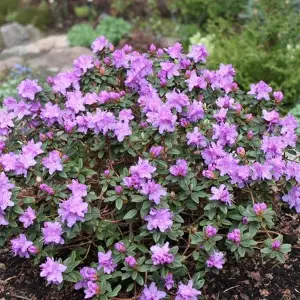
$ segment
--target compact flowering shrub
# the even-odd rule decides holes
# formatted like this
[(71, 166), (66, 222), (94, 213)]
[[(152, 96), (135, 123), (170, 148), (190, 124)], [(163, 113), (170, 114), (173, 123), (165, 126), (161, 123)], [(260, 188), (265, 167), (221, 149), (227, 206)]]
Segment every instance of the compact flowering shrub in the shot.
[(283, 94), (279, 91), (275, 92), (263, 81), (252, 85), (249, 92), (242, 92), (234, 80), (235, 70), (231, 65), (220, 65), (219, 70), (207, 70), (204, 64), (208, 56), (205, 46), (194, 46), (186, 56), (179, 43), (166, 49), (158, 49), (152, 44), (148, 53), (138, 53), (127, 45), (116, 51), (105, 37), (98, 37), (91, 46), (96, 57), (82, 56), (75, 60), (73, 70), (57, 74), (44, 85), (34, 80), (24, 80), (18, 88), (19, 98), (5, 98), (0, 115), (1, 155), (0, 244), (10, 243), (12, 254), (32, 259), (41, 267), (41, 275), (49, 283), (61, 286), (65, 282), (73, 282), (75, 289), (83, 290), (85, 298), (101, 299), (131, 297), (148, 300), (175, 297), (176, 300), (199, 298), (206, 272), (217, 272), (234, 256), (238, 259), (254, 251), (261, 251), (262, 255), (283, 261), (291, 246), (283, 243), (283, 237), (272, 228), (277, 220), (274, 208), (284, 207), (300, 213), (300, 166), (295, 157), (298, 145), (296, 132), (297, 122), (291, 114), (281, 118), (279, 112)]

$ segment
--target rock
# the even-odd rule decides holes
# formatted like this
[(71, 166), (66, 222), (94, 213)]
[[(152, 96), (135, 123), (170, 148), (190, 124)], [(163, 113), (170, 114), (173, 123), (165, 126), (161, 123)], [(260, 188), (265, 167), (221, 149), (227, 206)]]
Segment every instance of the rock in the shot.
[(17, 56), (13, 56), (3, 60), (0, 60), (0, 72), (6, 69), (10, 69), (10, 68), (14, 67), (15, 64), (21, 64), (23, 63), (23, 59), (22, 58)]
[(33, 25), (32, 24), (28, 24), (27, 26), (26, 24), (26, 29), (28, 32), (30, 37), (30, 41), (32, 41), (33, 42), (38, 40), (42, 38), (42, 32), (37, 28)]
[(45, 38), (41, 39), (34, 43), (32, 43), (25, 45), (13, 47), (8, 49), (4, 49), (1, 54), (1, 55), (6, 56), (16, 55), (23, 56), (31, 56), (50, 51), (50, 50), (58, 48), (66, 48), (69, 46), (68, 42), (67, 35), (52, 35)]
[(6, 269), (6, 265), (2, 263), (0, 263), (0, 268), (1, 270), (5, 270)]
[(58, 71), (70, 69), (72, 66), (73, 60), (77, 58), (81, 55), (92, 55), (92, 51), (84, 47), (73, 47), (71, 48), (62, 48), (54, 49), (48, 52), (28, 60), (27, 62), (29, 66), (33, 69), (38, 68), (45, 68), (49, 71), (57, 72)]
[(0, 31), (3, 41), (4, 44), (7, 48), (22, 44), (30, 39), (30, 36), (28, 32), (25, 27), (19, 24), (19, 23), (14, 22), (12, 23), (6, 24), (2, 26), (1, 25)]

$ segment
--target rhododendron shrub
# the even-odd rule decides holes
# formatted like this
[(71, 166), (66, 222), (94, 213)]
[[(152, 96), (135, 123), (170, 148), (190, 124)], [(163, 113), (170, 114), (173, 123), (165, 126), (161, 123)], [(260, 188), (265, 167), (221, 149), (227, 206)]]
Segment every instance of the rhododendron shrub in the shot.
[(173, 295), (177, 299), (198, 299), (207, 272), (218, 272), (228, 260), (241, 258), (254, 251), (283, 262), (291, 248), (276, 231), (276, 214), (282, 206), (294, 213), (300, 213), (300, 166), (297, 160), (297, 122), (292, 115), (280, 116), (280, 103), (285, 100), (281, 91), (275, 91), (264, 81), (251, 85), (250, 91), (242, 92), (234, 80), (235, 70), (231, 65), (221, 64), (219, 70), (209, 70), (204, 67), (209, 54), (203, 46), (193, 46), (191, 53), (184, 54), (182, 46), (178, 43), (166, 49), (158, 49), (152, 44), (148, 53), (139, 53), (127, 45), (117, 50), (103, 37), (98, 37), (91, 46), (96, 57), (82, 56), (75, 60), (73, 69), (56, 75), (43, 85), (35, 80), (24, 80), (18, 88), (19, 98), (6, 98), (0, 114), (1, 155), (0, 236), (1, 246), (10, 245), (13, 255), (31, 259), (40, 266), (42, 276), (47, 282), (61, 287), (66, 282), (72, 282), (85, 298), (104, 299), (119, 297), (135, 297), (146, 300), (167, 298)]

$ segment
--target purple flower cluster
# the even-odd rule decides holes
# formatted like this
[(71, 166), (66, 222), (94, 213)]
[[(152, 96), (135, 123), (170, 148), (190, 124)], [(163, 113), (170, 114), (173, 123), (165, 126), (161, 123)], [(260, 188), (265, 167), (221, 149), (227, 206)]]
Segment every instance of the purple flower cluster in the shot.
[(148, 222), (147, 227), (148, 230), (159, 229), (160, 232), (164, 232), (170, 229), (173, 223), (172, 218), (173, 217), (171, 211), (170, 213), (170, 209), (164, 208), (159, 209), (153, 208), (152, 208), (147, 216), (144, 217), (144, 220)]
[(227, 236), (228, 240), (229, 240), (235, 243), (236, 244), (240, 244), (241, 237), (241, 233), (239, 229), (234, 229), (233, 231), (229, 232)]
[(5, 210), (10, 207), (14, 206), (14, 202), (12, 201), (11, 200), (12, 194), (10, 190), (14, 188), (15, 187), (14, 184), (11, 184), (8, 178), (3, 171), (0, 174), (0, 225), (8, 225), (8, 221), (5, 218)]
[(116, 270), (114, 269), (118, 266), (117, 265), (113, 257), (112, 256), (112, 252), (110, 251), (106, 252), (108, 253), (100, 252), (98, 254), (98, 264), (99, 262), (98, 270), (102, 269), (105, 274), (110, 274)]
[(19, 237), (12, 239), (11, 240), (11, 248), (14, 255), (14, 256), (18, 256), (17, 255), (21, 257), (28, 258), (32, 255), (36, 254), (38, 251), (38, 249), (34, 246), (32, 241), (27, 240), (26, 236), (24, 234), (20, 234)]
[(174, 259), (174, 255), (170, 253), (169, 252), (170, 248), (169, 247), (169, 242), (166, 242), (163, 246), (155, 245), (150, 248), (150, 249), (152, 253), (151, 257), (153, 265), (159, 265), (170, 264)]
[(42, 277), (46, 277), (46, 279), (48, 283), (52, 283), (58, 285), (63, 282), (63, 277), (62, 273), (66, 271), (68, 267), (54, 260), (53, 258), (47, 257), (46, 260), (46, 262), (40, 265), (42, 272), (41, 270), (40, 276)]
[(215, 252), (211, 254), (206, 262), (206, 266), (209, 268), (213, 268), (213, 267), (218, 269), (222, 269), (225, 262), (224, 258), (224, 254), (221, 252)]
[(94, 282), (98, 279), (97, 272), (94, 268), (87, 267), (83, 267), (80, 271), (80, 275), (82, 276), (82, 280), (78, 281), (75, 285), (74, 288), (77, 290), (84, 288), (85, 298), (85, 299), (90, 298), (100, 293), (100, 288), (97, 283)]

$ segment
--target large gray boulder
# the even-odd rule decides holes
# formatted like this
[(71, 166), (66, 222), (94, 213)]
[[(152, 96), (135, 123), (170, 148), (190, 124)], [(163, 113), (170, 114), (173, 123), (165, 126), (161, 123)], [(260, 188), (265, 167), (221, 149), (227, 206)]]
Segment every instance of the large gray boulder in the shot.
[(22, 44), (22, 43), (26, 42), (30, 39), (30, 35), (27, 29), (23, 26), (15, 22), (13, 23), (6, 24), (0, 27), (0, 34), (1, 34), (4, 46), (7, 48)]

